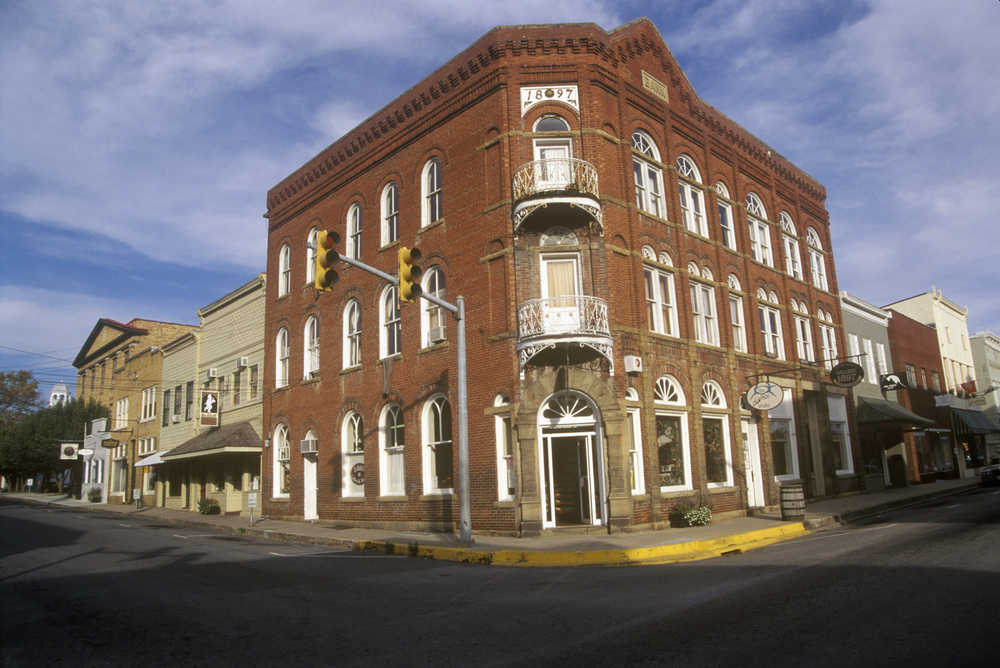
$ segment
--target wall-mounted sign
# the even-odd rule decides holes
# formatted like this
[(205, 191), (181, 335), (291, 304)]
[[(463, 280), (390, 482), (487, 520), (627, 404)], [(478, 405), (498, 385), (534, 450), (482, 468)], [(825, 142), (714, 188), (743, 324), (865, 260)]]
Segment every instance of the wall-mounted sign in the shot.
[(106, 439), (101, 441), (100, 445), (105, 448), (110, 449), (117, 448), (120, 444), (119, 440), (113, 439)]
[(880, 388), (882, 392), (904, 389), (909, 389), (901, 374), (891, 373), (893, 374), (880, 375)]
[(579, 113), (578, 93), (577, 85), (569, 86), (541, 86), (521, 88), (521, 106), (522, 116), (533, 106), (547, 102), (561, 102), (567, 104)]
[(218, 426), (219, 422), (219, 397), (218, 392), (212, 391), (202, 391), (200, 410), (200, 422), (201, 426)]
[(358, 485), (364, 485), (364, 464), (359, 462), (353, 465), (350, 471), (350, 478), (353, 484)]
[(643, 87), (654, 95), (669, 103), (669, 90), (667, 85), (657, 79), (644, 70), (642, 72), (642, 79)]
[(834, 367), (830, 372), (830, 378), (834, 385), (845, 388), (852, 387), (860, 383), (864, 378), (864, 370), (859, 364), (852, 362), (842, 362)]
[(765, 381), (757, 384), (750, 388), (746, 394), (746, 400), (749, 405), (756, 410), (767, 411), (774, 409), (781, 404), (784, 396), (782, 388), (778, 385), (769, 381)]

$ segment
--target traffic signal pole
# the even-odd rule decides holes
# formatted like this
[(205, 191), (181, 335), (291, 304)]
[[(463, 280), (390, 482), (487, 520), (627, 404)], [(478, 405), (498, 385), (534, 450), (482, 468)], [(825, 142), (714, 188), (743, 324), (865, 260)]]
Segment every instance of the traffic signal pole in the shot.
[[(460, 513), (459, 519), (460, 545), (465, 546), (475, 545), (471, 535), (471, 519), (468, 420), (466, 350), (465, 311), (465, 301), (463, 296), (458, 296), (455, 305), (420, 291), (417, 296), (430, 302), (450, 312), (457, 323), (457, 371), (459, 466), (459, 491)], [(383, 272), (345, 255), (340, 255), (339, 260), (379, 277), (391, 283), (398, 282), (398, 277)]]

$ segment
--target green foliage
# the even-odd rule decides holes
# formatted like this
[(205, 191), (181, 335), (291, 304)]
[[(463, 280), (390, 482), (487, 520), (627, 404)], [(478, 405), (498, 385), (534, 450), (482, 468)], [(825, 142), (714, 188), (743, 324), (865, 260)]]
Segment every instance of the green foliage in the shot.
[(39, 474), (54, 475), (66, 470), (72, 463), (59, 458), (59, 443), (65, 441), (82, 441), (86, 426), (94, 419), (110, 416), (108, 408), (92, 399), (86, 402), (74, 399), (67, 402), (39, 410), (25, 416), (16, 425), (6, 425), (0, 428), (0, 473), (9, 478), (22, 479)]
[(203, 498), (198, 501), (198, 511), (204, 515), (210, 515), (219, 514), (221, 509), (218, 500), (211, 498)]
[(92, 487), (87, 493), (87, 501), (94, 503), (99, 503), (102, 498), (102, 491), (100, 487)]
[(701, 495), (688, 499), (682, 499), (673, 506), (670, 511), (671, 524), (683, 526), (702, 526), (706, 524), (711, 520), (712, 514), (712, 505), (710, 500)]
[(0, 429), (15, 426), (32, 413), (42, 407), (42, 398), (32, 372), (22, 370), (17, 372), (7, 372), (0, 374)]

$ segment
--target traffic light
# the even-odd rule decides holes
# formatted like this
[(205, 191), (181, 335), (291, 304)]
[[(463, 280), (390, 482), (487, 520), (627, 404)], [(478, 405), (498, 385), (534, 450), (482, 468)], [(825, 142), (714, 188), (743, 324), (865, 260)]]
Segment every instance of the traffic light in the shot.
[(320, 231), (317, 236), (315, 279), (315, 288), (319, 290), (331, 290), (333, 285), (340, 279), (335, 267), (340, 258), (335, 246), (341, 241), (338, 233), (334, 232)]
[(422, 292), (419, 280), (422, 274), (422, 270), (416, 263), (421, 259), (421, 252), (416, 248), (400, 247), (399, 252), (399, 302), (412, 302), (417, 300)]

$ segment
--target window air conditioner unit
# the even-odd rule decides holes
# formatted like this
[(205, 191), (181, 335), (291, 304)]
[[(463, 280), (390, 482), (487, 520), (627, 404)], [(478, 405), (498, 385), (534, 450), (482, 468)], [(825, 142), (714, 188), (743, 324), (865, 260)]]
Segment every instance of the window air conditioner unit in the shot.
[(632, 355), (626, 355), (624, 359), (625, 363), (625, 369), (626, 373), (642, 373), (642, 359), (640, 356)]
[(172, 423), (179, 423), (181, 420), (181, 416), (178, 414), (174, 414), (176, 415), (172, 415), (171, 419)]
[(249, 358), (247, 357), (240, 357), (238, 362), (238, 366), (241, 368), (247, 367), (249, 364)]
[(211, 367), (208, 371), (208, 377), (211, 378), (215, 378), (217, 377), (218, 373), (217, 369)]
[(309, 454), (318, 452), (318, 441), (315, 439), (300, 440), (301, 450), (301, 454)]
[(445, 340), (446, 336), (446, 327), (437, 327), (429, 329), (429, 342), (433, 344), (433, 343), (437, 343)]

